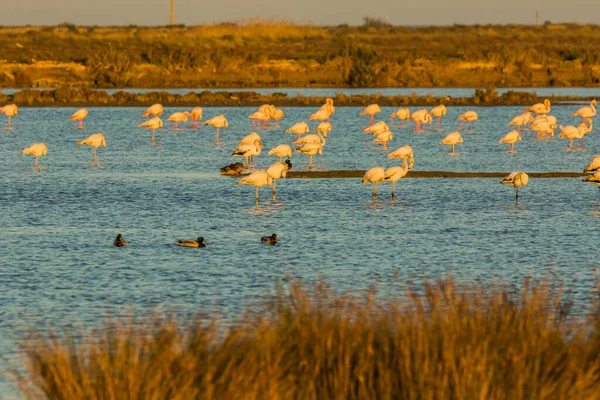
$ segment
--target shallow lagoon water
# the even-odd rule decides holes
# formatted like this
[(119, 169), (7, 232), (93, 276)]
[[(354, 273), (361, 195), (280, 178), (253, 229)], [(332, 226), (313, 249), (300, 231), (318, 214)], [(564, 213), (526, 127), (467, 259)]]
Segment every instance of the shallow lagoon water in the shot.
[[(381, 184), (379, 199), (373, 203), (369, 187), (360, 184), (360, 179), (290, 179), (277, 182), (278, 202), (271, 201), (269, 188), (260, 189), (260, 210), (254, 208), (254, 187), (235, 185), (236, 179), (218, 175), (218, 168), (236, 160), (230, 156), (237, 141), (252, 130), (248, 108), (204, 108), (205, 119), (222, 112), (229, 118), (231, 128), (220, 131), (225, 145), (214, 146), (214, 128), (176, 131), (166, 128), (157, 132), (158, 145), (149, 145), (150, 132), (134, 125), (142, 121), (140, 108), (92, 108), (82, 131), (67, 120), (75, 108), (21, 108), (12, 130), (0, 130), (0, 318), (0, 358), (16, 360), (23, 328), (54, 324), (95, 324), (105, 315), (117, 314), (131, 307), (166, 307), (182, 314), (217, 307), (226, 318), (234, 317), (243, 306), (273, 292), (275, 279), (290, 276), (312, 281), (321, 277), (338, 291), (365, 289), (376, 283), (383, 292), (392, 293), (399, 280), (433, 278), (449, 273), (465, 283), (499, 280), (518, 286), (527, 275), (538, 279), (549, 274), (565, 280), (577, 302), (586, 303), (595, 285), (592, 268), (598, 259), (597, 242), (600, 230), (600, 190), (577, 179), (533, 179), (520, 192), (520, 206), (514, 205), (514, 190), (493, 179), (405, 179), (396, 184), (397, 202), (390, 202), (389, 184)], [(516, 146), (518, 153), (505, 153), (497, 142), (509, 129), (506, 124), (522, 107), (476, 108), (480, 117), (452, 157), (439, 141), (458, 124), (455, 117), (466, 109), (452, 107), (441, 123), (446, 132), (415, 133), (395, 126), (390, 150), (409, 143), (415, 151), (415, 169), (459, 171), (580, 171), (600, 148), (597, 131), (586, 137), (586, 151), (566, 151), (567, 140), (535, 141), (529, 131)], [(358, 116), (359, 108), (338, 108), (323, 157), (315, 157), (315, 169), (365, 169), (377, 165), (397, 165), (360, 130), (369, 119)], [(265, 153), (278, 143), (289, 143), (296, 135), (283, 135), (284, 128), (309, 116), (313, 108), (286, 108), (282, 128), (260, 131), (266, 151), (256, 159), (257, 167), (266, 167), (276, 160)], [(91, 166), (92, 148), (74, 144), (95, 131), (104, 133), (109, 147), (97, 150), (101, 166)], [(48, 156), (39, 160), (44, 169), (32, 169), (33, 157), (18, 154), (22, 148), (41, 140), (49, 146)], [(202, 234), (208, 241), (206, 249), (182, 249), (172, 244), (178, 238), (194, 238)], [(577, 124), (579, 120), (569, 116), (573, 107), (553, 107), (560, 123)], [(276, 232), (282, 241), (275, 247), (260, 245), (260, 236)], [(292, 159), (295, 171), (308, 168), (307, 156), (295, 153)], [(110, 244), (118, 232), (130, 243), (127, 248), (115, 248)], [(15, 395), (8, 384), (0, 381), (0, 398)], [(383, 114), (387, 117), (393, 109), (385, 108)]]

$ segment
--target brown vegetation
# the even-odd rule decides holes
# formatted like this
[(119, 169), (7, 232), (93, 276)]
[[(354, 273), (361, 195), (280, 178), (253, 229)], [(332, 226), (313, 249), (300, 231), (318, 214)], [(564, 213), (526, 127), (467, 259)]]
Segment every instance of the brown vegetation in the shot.
[(28, 371), (25, 375), (15, 372), (24, 394), (30, 398), (67, 399), (373, 399), (598, 399), (600, 395), (600, 323), (594, 306), (587, 322), (568, 316), (573, 305), (561, 296), (561, 288), (554, 290), (545, 282), (532, 287), (526, 282), (521, 292), (500, 287), (461, 287), (450, 280), (413, 289), (400, 288), (398, 298), (383, 300), (373, 291), (359, 295), (338, 296), (321, 284), (310, 293), (293, 284), (288, 291), (280, 290), (276, 301), (252, 317), (246, 317), (225, 331), (200, 318), (180, 325), (171, 320), (148, 318), (147, 323), (107, 324), (85, 338), (64, 334), (54, 337), (41, 337), (25, 342)]
[(253, 20), (204, 26), (142, 27), (108, 27), (63, 25), (43, 27), (0, 27), (0, 47), (3, 51), (0, 62), (0, 87), (53, 87), (58, 86), (113, 87), (446, 87), (600, 86), (600, 27), (593, 25), (547, 24), (543, 26), (491, 25), (410, 28), (390, 26), (387, 21), (367, 16), (363, 27), (340, 26), (334, 27), (300, 26), (289, 22)]

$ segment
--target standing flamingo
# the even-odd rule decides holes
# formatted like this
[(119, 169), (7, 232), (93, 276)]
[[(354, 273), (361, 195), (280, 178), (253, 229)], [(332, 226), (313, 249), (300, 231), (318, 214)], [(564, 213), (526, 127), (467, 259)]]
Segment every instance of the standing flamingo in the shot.
[(402, 167), (391, 167), (385, 170), (385, 178), (384, 180), (388, 182), (392, 182), (392, 188), (391, 197), (393, 201), (395, 197), (395, 183), (402, 178), (407, 175), (408, 171), (408, 166), (404, 162)]
[(142, 115), (142, 116), (146, 118), (152, 115), (152, 116), (157, 117), (163, 114), (163, 107), (162, 105), (157, 103), (149, 107)]
[(203, 115), (203, 111), (202, 107), (195, 107), (191, 110), (192, 111), (187, 113), (188, 117), (191, 119), (190, 124), (190, 128), (194, 127), (197, 129), (199, 128), (198, 123), (198, 121), (202, 119)]
[(368, 127), (363, 129), (364, 134), (365, 133), (370, 133), (374, 135), (376, 135), (390, 130), (389, 126), (384, 122), (380, 121), (374, 124), (373, 124)]
[(330, 119), (331, 113), (328, 108), (325, 104), (323, 107), (311, 115), (309, 116), (309, 120), (315, 120), (320, 122), (329, 121)]
[(313, 156), (317, 154), (322, 156), (322, 145), (317, 143), (306, 143), (308, 144), (303, 144), (299, 147), (294, 149), (293, 151), (296, 152), (300, 152), (308, 155), (309, 157), (309, 169), (313, 168), (312, 167), (312, 160)]
[(578, 128), (571, 125), (568, 125), (564, 127), (561, 125), (559, 125), (561, 132), (559, 135), (559, 138), (565, 138), (569, 139), (569, 149), (573, 149), (573, 140), (576, 139), (581, 139), (583, 136), (583, 132), (578, 129)]
[(38, 158), (42, 156), (46, 156), (48, 148), (44, 143), (36, 143), (25, 149), (21, 151), (21, 154), (26, 154), (35, 156), (35, 166), (37, 169), (38, 165)]
[(322, 134), (325, 137), (327, 137), (327, 134), (331, 131), (332, 127), (331, 123), (327, 121), (319, 123), (319, 125), (312, 129)]
[(291, 142), (291, 144), (295, 145), (310, 144), (318, 144), (322, 147), (326, 145), (326, 140), (324, 136), (320, 133), (316, 133), (318, 134), (309, 134), (305, 136), (301, 137), (296, 140)]
[(249, 161), (250, 157), (260, 155), (262, 150), (262, 144), (260, 140), (256, 140), (252, 143), (245, 143), (239, 144), (232, 154), (233, 157), (241, 156), (245, 158), (246, 162), (246, 170), (249, 166)]
[(8, 124), (6, 128), (7, 129), (12, 129), (11, 122), (11, 118), (17, 115), (18, 115), (18, 106), (15, 104), (10, 104), (8, 105), (3, 106), (5, 107), (0, 107), (0, 112), (5, 114), (8, 118)]
[(280, 158), (280, 162), (282, 162), (283, 157), (287, 157), (291, 158), (292, 156), (292, 151), (290, 146), (286, 144), (281, 144), (271, 149), (268, 153), (268, 155), (274, 155)]
[(502, 139), (500, 139), (499, 143), (506, 143), (510, 144), (510, 149), (509, 151), (513, 152), (514, 150), (514, 143), (518, 141), (521, 141), (522, 139), (518, 131), (514, 130), (505, 135)]
[(548, 134), (554, 136), (554, 131), (557, 127), (555, 117), (547, 115), (549, 116), (540, 116), (533, 120), (530, 125), (530, 129), (536, 132), (536, 138), (539, 139), (543, 137), (544, 135)]
[(79, 121), (78, 128), (83, 128), (83, 121), (88, 115), (88, 110), (84, 108), (77, 110), (70, 118), (71, 121)]
[(299, 139), (302, 134), (310, 132), (309, 131), (309, 126), (304, 122), (298, 122), (283, 132), (286, 133), (290, 133), (298, 135)]
[(362, 180), (362, 184), (372, 183), (372, 192), (373, 198), (377, 198), (377, 193), (378, 183), (385, 180), (385, 172), (384, 168), (380, 167), (373, 167), (365, 172)]
[(187, 122), (189, 113), (185, 112), (176, 112), (172, 114), (167, 118), (167, 121), (172, 121), (174, 122), (173, 129), (178, 129), (178, 123), (181, 122)]
[(507, 124), (517, 126), (517, 131), (520, 132), (521, 126), (523, 126), (532, 121), (533, 121), (533, 118), (530, 112), (525, 112), (515, 117)]
[(516, 200), (515, 204), (518, 204), (518, 191), (519, 187), (527, 185), (529, 177), (525, 172), (513, 172), (503, 179), (500, 183), (505, 184), (509, 184), (516, 188)]
[(93, 160), (93, 164), (97, 164), (97, 148), (101, 146), (106, 148), (106, 142), (105, 138), (102, 134), (98, 133), (94, 134), (93, 134), (87, 138), (79, 142), (77, 142), (77, 145), (86, 145), (90, 146), (94, 148)]
[(291, 169), (292, 167), (290, 160), (286, 160), (286, 162), (277, 162), (268, 167), (266, 171), (267, 173), (273, 180), (272, 189), (273, 200), (276, 200), (276, 183), (277, 179), (286, 178), (287, 171)]
[(453, 155), (454, 151), (454, 148), (455, 144), (463, 143), (463, 139), (459, 132), (455, 131), (447, 135), (440, 143), (440, 144), (451, 145), (451, 152)]
[(528, 108), (524, 110), (523, 111), (523, 112), (527, 112), (529, 111), (534, 113), (537, 115), (544, 115), (550, 113), (551, 107), (551, 105), (550, 100), (546, 99), (542, 102), (544, 103), (539, 103), (535, 104)]
[(272, 185), (272, 179), (269, 175), (265, 170), (260, 170), (254, 172), (247, 176), (241, 179), (236, 185), (242, 185), (246, 184), (255, 186), (256, 190), (256, 208), (259, 204), (259, 192), (258, 194), (259, 187)]
[(332, 98), (327, 98), (325, 104), (323, 104), (320, 108), (320, 110), (324, 110), (328, 114), (327, 118), (327, 122), (330, 122), (330, 119), (331, 115), (335, 114), (335, 110), (334, 103)]
[(470, 127), (471, 122), (478, 120), (478, 114), (474, 111), (467, 111), (459, 116), (458, 119), (464, 121), (458, 126), (457, 130), (460, 130), (464, 123), (468, 123), (468, 131), (472, 130), (471, 129), (471, 125)]
[(445, 105), (441, 104), (431, 109), (429, 113), (433, 116), (438, 118), (437, 119), (437, 130), (441, 130), (441, 117), (446, 115), (447, 111), (447, 109)]
[(156, 143), (155, 140), (155, 130), (163, 127), (163, 121), (158, 117), (154, 117), (142, 123), (136, 125), (139, 127), (143, 127), (150, 128), (152, 132), (151, 142), (149, 142), (153, 144)]
[(270, 105), (262, 105), (258, 110), (251, 114), (248, 118), (252, 120), (251, 122), (254, 127), (260, 127), (260, 121), (262, 121), (262, 127), (265, 128), (267, 121), (271, 119), (271, 114), (272, 110)]
[(283, 118), (285, 115), (282, 109), (273, 108), (271, 113), (270, 116), (271, 119), (274, 120), (274, 125), (275, 127), (279, 127), (279, 120)]
[(596, 114), (596, 110), (597, 102), (594, 98), (594, 100), (592, 100), (589, 106), (585, 106), (572, 113), (571, 116), (577, 116), (581, 117), (582, 121), (582, 123), (586, 123), (588, 118), (594, 117)]
[(393, 120), (393, 118), (398, 118), (400, 125), (400, 126), (405, 127), (406, 125), (402, 121), (410, 119), (411, 113), (409, 109), (407, 108), (400, 108), (395, 112), (390, 115), (390, 124), (392, 124)]
[[(413, 150), (408, 144), (399, 148), (393, 152), (387, 155), (387, 158), (398, 158), (403, 160), (403, 166), (406, 165), (410, 169), (412, 169), (414, 162), (414, 157)], [(407, 163), (407, 158), (411, 164), (409, 166)]]
[(220, 114), (220, 115), (214, 117), (202, 123), (202, 125), (210, 125), (216, 128), (216, 144), (219, 144), (219, 129), (222, 128), (228, 128), (228, 122), (224, 115)]
[(377, 135), (374, 141), (372, 142), (377, 143), (383, 143), (383, 150), (387, 150), (387, 142), (391, 141), (393, 138), (393, 133), (390, 131), (386, 131)]
[(425, 129), (423, 129), (423, 124), (426, 123), (432, 124), (432, 118), (428, 110), (424, 109), (422, 109), (412, 113), (409, 118), (414, 121), (416, 125), (416, 127), (415, 131), (417, 132), (421, 132)]
[(369, 104), (360, 114), (361, 116), (366, 115), (370, 116), (370, 121), (369, 125), (373, 125), (374, 119), (374, 115), (381, 112), (379, 105), (375, 104)]

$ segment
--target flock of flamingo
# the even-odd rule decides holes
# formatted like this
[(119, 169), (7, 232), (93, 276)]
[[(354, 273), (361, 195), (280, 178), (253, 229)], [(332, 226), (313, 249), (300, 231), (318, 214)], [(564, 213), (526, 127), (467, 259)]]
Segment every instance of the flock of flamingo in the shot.
[[(320, 108), (307, 119), (319, 123), (312, 128), (316, 133), (309, 133), (311, 129), (305, 121), (295, 123), (283, 132), (297, 135), (297, 139), (290, 142), (294, 149), (288, 144), (278, 144), (267, 153), (279, 157), (279, 161), (264, 169), (252, 172), (238, 181), (238, 185), (251, 185), (256, 187), (256, 204), (258, 207), (258, 187), (271, 186), (273, 197), (277, 198), (275, 188), (277, 179), (285, 178), (288, 170), (292, 168), (290, 160), (283, 161), (284, 157), (292, 158), (292, 152), (305, 153), (309, 158), (309, 168), (312, 168), (313, 155), (322, 155), (328, 133), (332, 131), (331, 117), (335, 112), (333, 100), (329, 97)], [(591, 132), (593, 127), (592, 117), (596, 115), (596, 100), (570, 114), (581, 118), (581, 123), (577, 126), (570, 125), (564, 126), (558, 124), (555, 116), (550, 115), (551, 107), (550, 101), (546, 99), (543, 103), (535, 104), (513, 118), (508, 124), (518, 128), (502, 136), (499, 143), (510, 144), (510, 152), (514, 151), (514, 144), (522, 140), (521, 129), (526, 128), (536, 132), (536, 138), (540, 139), (554, 135), (556, 129), (560, 129), (559, 138), (569, 139), (569, 148), (573, 149), (573, 140), (578, 140), (581, 148), (585, 136)], [(371, 183), (373, 187), (373, 197), (377, 196), (378, 182), (392, 182), (391, 197), (395, 198), (395, 182), (406, 176), (414, 163), (413, 150), (408, 144), (386, 155), (387, 157), (401, 159), (402, 165), (388, 168), (376, 167), (367, 170), (362, 179), (363, 184)], [(221, 168), (221, 174), (237, 175), (249, 168), (252, 158), (261, 154), (263, 145), (259, 133), (252, 132), (241, 139), (231, 156), (245, 158), (245, 164), (235, 163)], [(390, 126), (397, 117), (401, 126), (406, 127), (404, 121), (410, 120), (414, 122), (416, 132), (423, 131), (424, 124), (433, 124), (433, 117), (437, 117), (437, 129), (441, 130), (441, 118), (447, 115), (446, 105), (439, 105), (430, 110), (424, 109), (411, 112), (407, 107), (399, 109), (390, 115)], [(377, 104), (371, 104), (361, 112), (361, 116), (369, 116), (369, 126), (362, 131), (375, 137), (373, 142), (383, 144), (383, 149), (387, 151), (387, 144), (393, 137), (389, 125), (383, 121), (374, 122), (375, 115), (383, 111)], [(284, 117), (284, 112), (272, 105), (264, 104), (248, 117), (254, 128), (279, 127), (279, 120)], [(154, 103), (142, 115), (146, 120), (136, 125), (152, 130), (151, 143), (155, 143), (155, 131), (163, 127), (163, 105)], [(451, 146), (452, 154), (456, 145), (464, 142), (460, 131), (466, 122), (470, 132), (471, 123), (478, 120), (476, 111), (468, 111), (458, 116), (461, 121), (456, 131), (449, 133), (439, 144)], [(203, 108), (197, 107), (189, 111), (172, 113), (166, 120), (173, 122), (173, 128), (178, 130), (178, 124), (190, 121), (190, 128), (198, 128), (203, 116)], [(95, 133), (76, 144), (94, 147), (93, 162), (97, 164), (97, 147), (106, 147), (105, 137), (100, 133)], [(516, 190), (516, 200), (518, 203), (518, 188), (528, 184), (528, 175), (523, 172), (513, 172), (500, 183), (512, 185)], [(596, 155), (583, 171), (593, 173), (583, 180), (600, 186), (600, 156)], [(219, 143), (219, 129), (229, 127), (225, 116), (221, 114), (204, 121), (201, 125), (210, 125), (216, 129), (216, 143)], [(38, 158), (47, 154), (48, 148), (44, 143), (36, 143), (25, 149), (21, 153), (35, 156), (35, 167), (38, 167)], [(8, 117), (8, 129), (12, 128), (10, 119), (18, 114), (18, 108), (14, 103), (0, 108), (0, 112)], [(83, 128), (83, 121), (88, 115), (87, 109), (79, 109), (69, 119), (78, 122), (78, 127)]]

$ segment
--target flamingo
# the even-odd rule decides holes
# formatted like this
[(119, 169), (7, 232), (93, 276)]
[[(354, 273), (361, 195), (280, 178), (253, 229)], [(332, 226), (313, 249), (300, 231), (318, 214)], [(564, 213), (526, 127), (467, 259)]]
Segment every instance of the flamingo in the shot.
[(437, 117), (437, 129), (440, 130), (441, 128), (441, 117), (446, 115), (447, 111), (447, 109), (445, 105), (441, 104), (433, 108), (429, 112), (432, 116)]
[(286, 162), (277, 162), (268, 167), (266, 171), (268, 175), (272, 178), (273, 182), (272, 187), (272, 191), (273, 199), (276, 200), (276, 183), (277, 179), (286, 178), (287, 171), (291, 169), (292, 167), (290, 160), (286, 160)]
[[(413, 169), (412, 168), (414, 164), (414, 158), (413, 149), (408, 145), (406, 145), (399, 148), (393, 152), (387, 155), (387, 158), (398, 158), (403, 160), (403, 166), (407, 165), (409, 169)], [(409, 166), (407, 163), (407, 159), (409, 160), (410, 164)]]
[(381, 133), (377, 135), (373, 143), (383, 143), (383, 150), (387, 150), (387, 142), (391, 141), (393, 138), (393, 134), (391, 131), (387, 131)]
[(598, 170), (594, 172), (594, 174), (588, 176), (583, 179), (584, 182), (595, 183), (600, 189), (600, 170)]
[(459, 116), (458, 119), (463, 121), (458, 127), (457, 129), (460, 130), (462, 126), (463, 126), (465, 122), (468, 123), (468, 131), (470, 131), (470, 126), (471, 122), (478, 120), (478, 114), (474, 111), (467, 111)]
[(312, 129), (322, 134), (325, 137), (327, 137), (327, 134), (331, 131), (332, 127), (331, 123), (327, 121), (323, 122), (322, 122), (316, 127)]
[(195, 107), (190, 111), (192, 112), (187, 112), (187, 116), (191, 119), (190, 124), (190, 128), (194, 127), (198, 130), (198, 120), (201, 120), (203, 116), (203, 111), (202, 107)]
[(515, 204), (518, 204), (518, 191), (519, 187), (527, 185), (529, 177), (525, 172), (513, 172), (503, 179), (500, 183), (505, 184), (509, 184), (516, 188), (516, 200)]
[(186, 112), (176, 112), (172, 114), (167, 118), (167, 121), (172, 121), (174, 122), (173, 129), (178, 129), (178, 123), (181, 122), (187, 122), (188, 118), (188, 113)]
[(278, 127), (280, 126), (278, 121), (285, 116), (283, 110), (275, 108), (274, 107), (269, 117), (275, 121), (274, 127)]
[(384, 168), (380, 167), (373, 167), (365, 172), (362, 180), (362, 184), (371, 183), (372, 185), (372, 194), (375, 199), (377, 197), (377, 193), (378, 183), (385, 180), (385, 172)]
[(370, 119), (370, 121), (369, 125), (373, 125), (374, 117), (375, 114), (381, 112), (379, 105), (375, 104), (369, 104), (360, 114), (361, 116), (365, 115), (369, 115)]
[(452, 147), (451, 153), (454, 153), (454, 148), (455, 144), (463, 143), (463, 139), (459, 132), (455, 131), (447, 135), (440, 143), (440, 144), (451, 145)]
[(77, 110), (70, 118), (71, 121), (79, 121), (78, 128), (83, 128), (83, 121), (88, 115), (88, 110), (84, 108)]
[(313, 168), (312, 167), (312, 159), (314, 155), (318, 154), (322, 156), (322, 145), (315, 143), (306, 143), (308, 144), (303, 144), (299, 147), (294, 149), (293, 151), (296, 152), (300, 152), (308, 155), (309, 157), (309, 169)]
[(510, 151), (513, 152), (514, 150), (514, 143), (518, 141), (522, 141), (522, 139), (518, 131), (517, 130), (513, 130), (505, 135), (502, 139), (500, 139), (499, 143), (506, 143), (510, 144)]
[(142, 123), (136, 125), (139, 127), (143, 127), (150, 128), (152, 132), (151, 144), (152, 143), (156, 143), (154, 139), (155, 139), (155, 130), (163, 127), (163, 123), (161, 119), (158, 117), (154, 117)]
[(323, 107), (314, 113), (310, 116), (309, 115), (309, 120), (316, 120), (320, 122), (329, 121), (330, 119), (331, 113), (328, 108), (325, 104)]
[(551, 105), (550, 100), (546, 99), (542, 102), (544, 103), (539, 103), (535, 104), (528, 108), (522, 111), (525, 112), (529, 111), (534, 113), (537, 115), (544, 115), (550, 113), (551, 107)]
[(242, 185), (246, 184), (255, 186), (256, 190), (256, 208), (259, 204), (259, 197), (258, 195), (259, 187), (272, 185), (272, 179), (269, 175), (265, 170), (260, 170), (254, 172), (238, 181), (236, 185)]
[(262, 121), (262, 127), (266, 127), (266, 122), (271, 119), (271, 109), (269, 105), (264, 105), (248, 117), (252, 120), (252, 124), (255, 128), (260, 126), (260, 122), (258, 121)]
[(298, 139), (303, 134), (309, 132), (309, 128), (307, 124), (304, 122), (298, 122), (283, 132), (286, 133), (292, 133), (298, 135)]
[(152, 115), (152, 116), (157, 117), (163, 114), (163, 107), (162, 105), (157, 103), (149, 107), (142, 115), (142, 116), (146, 118)]
[(324, 104), (320, 107), (319, 111), (324, 111), (328, 117), (324, 118), (327, 119), (327, 122), (330, 122), (330, 119), (331, 115), (335, 114), (335, 110), (334, 103), (332, 98), (327, 98), (325, 104)]
[[(236, 147), (238, 147), (243, 144), (254, 144), (257, 139), (260, 143), (261, 149), (263, 144), (260, 135), (255, 132), (253, 132), (243, 137), (238, 143)], [(252, 164), (252, 160), (250, 157), (250, 161)]]
[(545, 134), (549, 134), (554, 136), (554, 131), (556, 128), (556, 121), (555, 117), (551, 116), (540, 116), (533, 120), (530, 125), (530, 129), (536, 131), (536, 138), (539, 138)]
[(385, 122), (381, 121), (378, 122), (374, 124), (373, 124), (368, 127), (363, 129), (364, 134), (365, 133), (370, 133), (374, 135), (376, 135), (384, 132), (389, 131), (389, 127)]
[(578, 128), (571, 125), (568, 125), (564, 127), (561, 125), (559, 125), (561, 132), (559, 135), (559, 138), (565, 138), (569, 139), (569, 149), (573, 149), (573, 139), (581, 139), (583, 136), (583, 132), (578, 129)]
[(42, 156), (46, 156), (48, 148), (46, 144), (42, 143), (36, 143), (21, 151), (21, 154), (26, 154), (35, 156), (36, 161), (35, 162), (35, 166), (37, 169), (38, 165), (38, 158)]
[(432, 118), (427, 109), (422, 109), (412, 113), (409, 118), (414, 121), (416, 125), (416, 127), (415, 131), (420, 132), (424, 131), (423, 130), (423, 124), (428, 122), (431, 126), (432, 122)]
[(520, 132), (521, 126), (525, 125), (530, 122), (534, 120), (530, 112), (525, 112), (515, 117), (507, 124), (517, 126), (517, 131)]
[(592, 100), (589, 106), (585, 106), (572, 113), (571, 116), (577, 116), (581, 117), (582, 121), (582, 123), (586, 123), (588, 118), (594, 117), (596, 114), (596, 110), (597, 102), (594, 98), (594, 100)]
[(404, 162), (402, 167), (391, 167), (385, 170), (385, 182), (392, 182), (392, 188), (391, 197), (393, 201), (395, 197), (395, 183), (399, 180), (407, 175), (408, 171), (408, 166)]
[(390, 115), (390, 124), (392, 124), (393, 120), (393, 118), (398, 118), (399, 121), (401, 126), (403, 127), (407, 126), (403, 123), (403, 120), (407, 120), (410, 119), (411, 114), (409, 109), (407, 108), (400, 108), (395, 112)]
[(94, 134), (93, 134), (87, 138), (79, 142), (77, 142), (77, 145), (86, 145), (90, 146), (94, 148), (93, 163), (94, 164), (98, 163), (97, 162), (97, 148), (101, 146), (106, 148), (106, 142), (105, 138), (102, 134), (98, 133)]
[(595, 155), (589, 164), (584, 168), (583, 172), (588, 172), (600, 170), (600, 155)]
[(224, 115), (220, 114), (202, 123), (202, 125), (210, 125), (216, 128), (216, 144), (219, 144), (219, 129), (222, 128), (228, 128), (228, 122)]
[(239, 144), (232, 154), (233, 157), (241, 156), (245, 158), (246, 162), (246, 169), (248, 169), (249, 163), (249, 158), (253, 156), (257, 156), (261, 154), (262, 148), (262, 144), (260, 140), (256, 140), (252, 143), (243, 143)]
[(325, 146), (326, 142), (325, 138), (322, 134), (318, 133), (316, 134), (309, 134), (291, 142), (291, 144), (295, 145), (310, 144), (318, 144), (322, 147)]
[(582, 123), (578, 125), (578, 130), (579, 130), (581, 134), (580, 143), (580, 147), (584, 148), (584, 137), (592, 131), (593, 127), (593, 121), (591, 118), (588, 120), (589, 124), (590, 125), (586, 125), (586, 123)]
[(271, 149), (268, 153), (268, 155), (274, 155), (280, 158), (280, 162), (282, 162), (283, 157), (287, 157), (291, 158), (292, 156), (292, 151), (290, 146), (286, 144), (281, 144)]
[(11, 118), (17, 115), (18, 115), (18, 106), (15, 104), (10, 104), (8, 105), (3, 106), (5, 107), (0, 107), (0, 112), (4, 113), (8, 118), (8, 124), (6, 128), (7, 129), (12, 129), (11, 124)]

